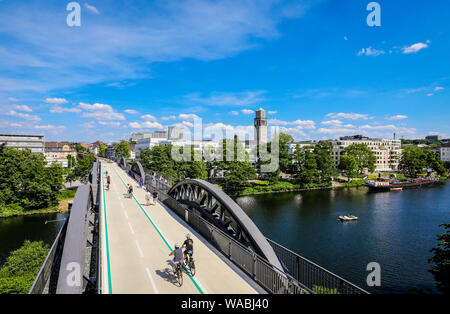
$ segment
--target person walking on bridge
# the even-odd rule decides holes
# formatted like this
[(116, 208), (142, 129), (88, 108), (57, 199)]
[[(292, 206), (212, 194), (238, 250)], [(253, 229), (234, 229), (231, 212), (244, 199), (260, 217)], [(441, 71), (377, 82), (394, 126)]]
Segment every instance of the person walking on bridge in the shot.
[(107, 177), (107, 190), (111, 189), (110, 188), (110, 186), (111, 180), (109, 174)]
[(133, 189), (132, 185), (128, 184), (128, 192), (127, 190), (128, 194), (128, 198), (131, 198), (132, 196)]
[(140, 188), (144, 187), (143, 186), (143, 179), (141, 176), (139, 182)]
[(158, 199), (158, 194), (156, 190), (154, 190), (153, 193), (153, 205), (156, 205), (156, 203)]
[(150, 200), (152, 199), (152, 195), (151, 195), (150, 191), (147, 191), (145, 196), (146, 202), (146, 206), (149, 206), (150, 204)]

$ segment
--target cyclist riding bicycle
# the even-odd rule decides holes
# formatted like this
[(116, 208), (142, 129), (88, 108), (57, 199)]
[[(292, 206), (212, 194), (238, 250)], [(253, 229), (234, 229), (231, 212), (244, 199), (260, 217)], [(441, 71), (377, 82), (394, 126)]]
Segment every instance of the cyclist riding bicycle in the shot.
[(188, 254), (192, 259), (193, 251), (193, 241), (190, 236), (189, 232), (187, 235), (186, 233), (186, 239), (183, 244), (182, 247), (187, 249), (184, 251), (184, 257), (186, 258)]
[(170, 253), (169, 256), (174, 256), (173, 261), (172, 259), (171, 263), (174, 273), (176, 272), (176, 268), (179, 263), (183, 260), (183, 253), (178, 243), (175, 243), (175, 250)]

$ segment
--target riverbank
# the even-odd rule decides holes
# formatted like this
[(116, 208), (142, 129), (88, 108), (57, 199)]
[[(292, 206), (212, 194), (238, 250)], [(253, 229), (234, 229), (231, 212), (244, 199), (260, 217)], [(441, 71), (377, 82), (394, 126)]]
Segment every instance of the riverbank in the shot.
[(67, 213), (69, 209), (69, 204), (73, 201), (76, 191), (77, 190), (64, 190), (59, 193), (57, 197), (58, 201), (58, 205), (40, 209), (28, 210), (23, 210), (22, 208), (18, 207), (0, 208), (0, 219), (5, 218), (21, 216), (37, 215), (42, 214), (48, 214)]
[[(240, 191), (226, 191), (227, 194), (233, 197), (254, 195), (267, 194), (278, 193), (295, 192), (302, 191), (325, 190), (333, 189), (337, 188), (360, 187), (365, 186), (365, 180), (360, 178), (356, 178), (349, 181), (333, 181), (329, 183), (319, 184), (310, 184), (306, 186), (283, 181), (275, 184), (265, 184), (266, 181), (253, 182), (251, 187), (246, 188)], [(440, 177), (440, 182), (448, 182), (448, 177)], [(370, 175), (368, 179), (375, 179), (379, 176), (375, 175)], [(398, 178), (407, 178), (402, 175)]]

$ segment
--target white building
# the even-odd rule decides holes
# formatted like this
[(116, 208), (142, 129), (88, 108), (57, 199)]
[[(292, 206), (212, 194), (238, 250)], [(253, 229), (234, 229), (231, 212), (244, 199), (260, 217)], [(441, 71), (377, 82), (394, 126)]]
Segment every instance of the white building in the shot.
[(374, 139), (358, 135), (355, 136), (343, 137), (339, 140), (331, 141), (333, 145), (332, 156), (336, 165), (339, 165), (341, 156), (343, 155), (345, 148), (353, 144), (366, 144), (376, 158), (375, 167), (375, 171), (397, 171), (402, 150), (401, 147), (401, 140), (392, 139), (394, 140), (386, 139)]
[(442, 145), (440, 148), (440, 152), (441, 160), (443, 160), (445, 162), (450, 162), (450, 143), (449, 143)]
[(23, 150), (28, 148), (34, 153), (40, 153), (44, 154), (44, 135), (19, 134), (0, 134), (0, 144), (6, 143), (6, 147), (11, 147), (17, 149)]

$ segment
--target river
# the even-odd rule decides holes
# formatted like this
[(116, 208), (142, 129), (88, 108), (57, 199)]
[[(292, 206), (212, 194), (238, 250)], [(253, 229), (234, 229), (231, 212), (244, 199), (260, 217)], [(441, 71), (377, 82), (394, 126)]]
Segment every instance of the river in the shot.
[[(57, 235), (64, 221), (51, 221), (54, 220), (60, 220), (65, 218), (68, 214), (39, 214), (37, 215), (32, 215), (4, 218), (0, 218), (0, 268), (4, 264), (10, 252), (19, 248), (22, 246), (25, 240), (38, 241), (42, 241), (50, 246), (51, 246)], [(47, 224), (44, 222), (49, 221)]]
[[(450, 184), (441, 184), (427, 188), (394, 192), (370, 192), (364, 187), (306, 191), (287, 193), (264, 194), (234, 198), (266, 236), (372, 293), (436, 293), (434, 277), (427, 271), (430, 267), (428, 260), (431, 256), (430, 249), (437, 245), (436, 235), (443, 232), (444, 228), (439, 227), (439, 223), (450, 222)], [(381, 287), (367, 287), (366, 280), (369, 273), (366, 268), (369, 262), (378, 262), (381, 268)], [(340, 222), (337, 216), (350, 213), (359, 216), (358, 221)]]

